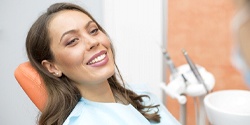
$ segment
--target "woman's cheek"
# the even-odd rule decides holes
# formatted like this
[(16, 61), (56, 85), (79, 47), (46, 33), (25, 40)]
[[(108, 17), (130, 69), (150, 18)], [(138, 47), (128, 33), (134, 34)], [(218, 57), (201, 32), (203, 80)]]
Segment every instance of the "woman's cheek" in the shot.
[(98, 42), (99, 40), (100, 42), (104, 47), (109, 48), (111, 47), (111, 42), (107, 35), (106, 36), (103, 32), (100, 38), (99, 36)]
[(58, 55), (58, 60), (64, 65), (69, 65), (67, 66), (72, 65), (79, 63), (81, 63), (82, 62), (81, 57), (79, 53), (80, 52), (66, 52), (63, 54)]

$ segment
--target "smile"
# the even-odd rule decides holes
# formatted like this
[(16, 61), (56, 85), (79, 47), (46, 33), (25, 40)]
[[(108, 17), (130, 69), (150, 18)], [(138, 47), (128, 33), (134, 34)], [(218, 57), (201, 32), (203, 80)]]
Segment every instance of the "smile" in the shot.
[(87, 65), (89, 65), (93, 67), (97, 67), (106, 65), (106, 63), (107, 63), (109, 59), (107, 53), (107, 51), (103, 50), (101, 51), (98, 53), (97, 53), (91, 57), (87, 63)]
[(90, 65), (101, 61), (106, 57), (106, 53), (103, 54), (95, 58), (88, 63), (88, 65)]

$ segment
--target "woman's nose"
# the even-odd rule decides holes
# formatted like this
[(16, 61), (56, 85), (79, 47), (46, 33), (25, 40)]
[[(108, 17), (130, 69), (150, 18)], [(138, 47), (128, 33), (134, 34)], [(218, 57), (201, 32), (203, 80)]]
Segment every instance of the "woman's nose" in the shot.
[(86, 47), (87, 50), (90, 50), (96, 48), (98, 46), (99, 46), (100, 43), (98, 42), (99, 41), (93, 38), (89, 37), (85, 39)]

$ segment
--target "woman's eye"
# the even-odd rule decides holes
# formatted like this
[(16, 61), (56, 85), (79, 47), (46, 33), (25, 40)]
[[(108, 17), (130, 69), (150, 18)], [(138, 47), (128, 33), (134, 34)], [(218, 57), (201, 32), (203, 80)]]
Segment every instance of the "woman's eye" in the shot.
[(91, 34), (95, 34), (100, 30), (98, 28), (95, 29), (90, 32)]
[(66, 46), (71, 45), (77, 41), (78, 40), (80, 39), (77, 38), (75, 38), (73, 39), (68, 42), (67, 42)]

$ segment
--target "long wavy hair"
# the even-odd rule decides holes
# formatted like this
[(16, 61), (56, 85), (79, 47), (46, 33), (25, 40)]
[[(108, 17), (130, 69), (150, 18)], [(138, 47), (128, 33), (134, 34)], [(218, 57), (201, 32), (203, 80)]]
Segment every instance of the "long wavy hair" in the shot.
[[(92, 19), (96, 23), (100, 30), (108, 36), (104, 29), (102, 28), (88, 12), (79, 6), (71, 3), (55, 3), (48, 8), (46, 12), (39, 17), (31, 27), (28, 33), (26, 40), (26, 49), (28, 57), (32, 65), (38, 72), (42, 79), (45, 84), (48, 95), (48, 99), (39, 118), (38, 123), (40, 125), (61, 125), (66, 119), (72, 111), (80, 99), (81, 97), (80, 93), (78, 89), (75, 85), (71, 83), (69, 78), (64, 75), (58, 78), (48, 72), (49, 71), (40, 64), (44, 60), (54, 61), (54, 56), (50, 47), (50, 35), (48, 31), (48, 27), (51, 20), (59, 11), (66, 10), (74, 10), (82, 12)], [(149, 97), (146, 95), (138, 95), (134, 92), (130, 90), (125, 88), (124, 83), (116, 64), (115, 65), (116, 69), (116, 73), (107, 79), (111, 87), (112, 91), (115, 91), (129, 103), (135, 107), (142, 115), (150, 121), (159, 122), (161, 117), (158, 114), (158, 105), (143, 105), (142, 102), (143, 102), (142, 97)], [(148, 112), (153, 108), (157, 108), (156, 112), (150, 113)], [(114, 50), (111, 44), (111, 49), (114, 55)]]

